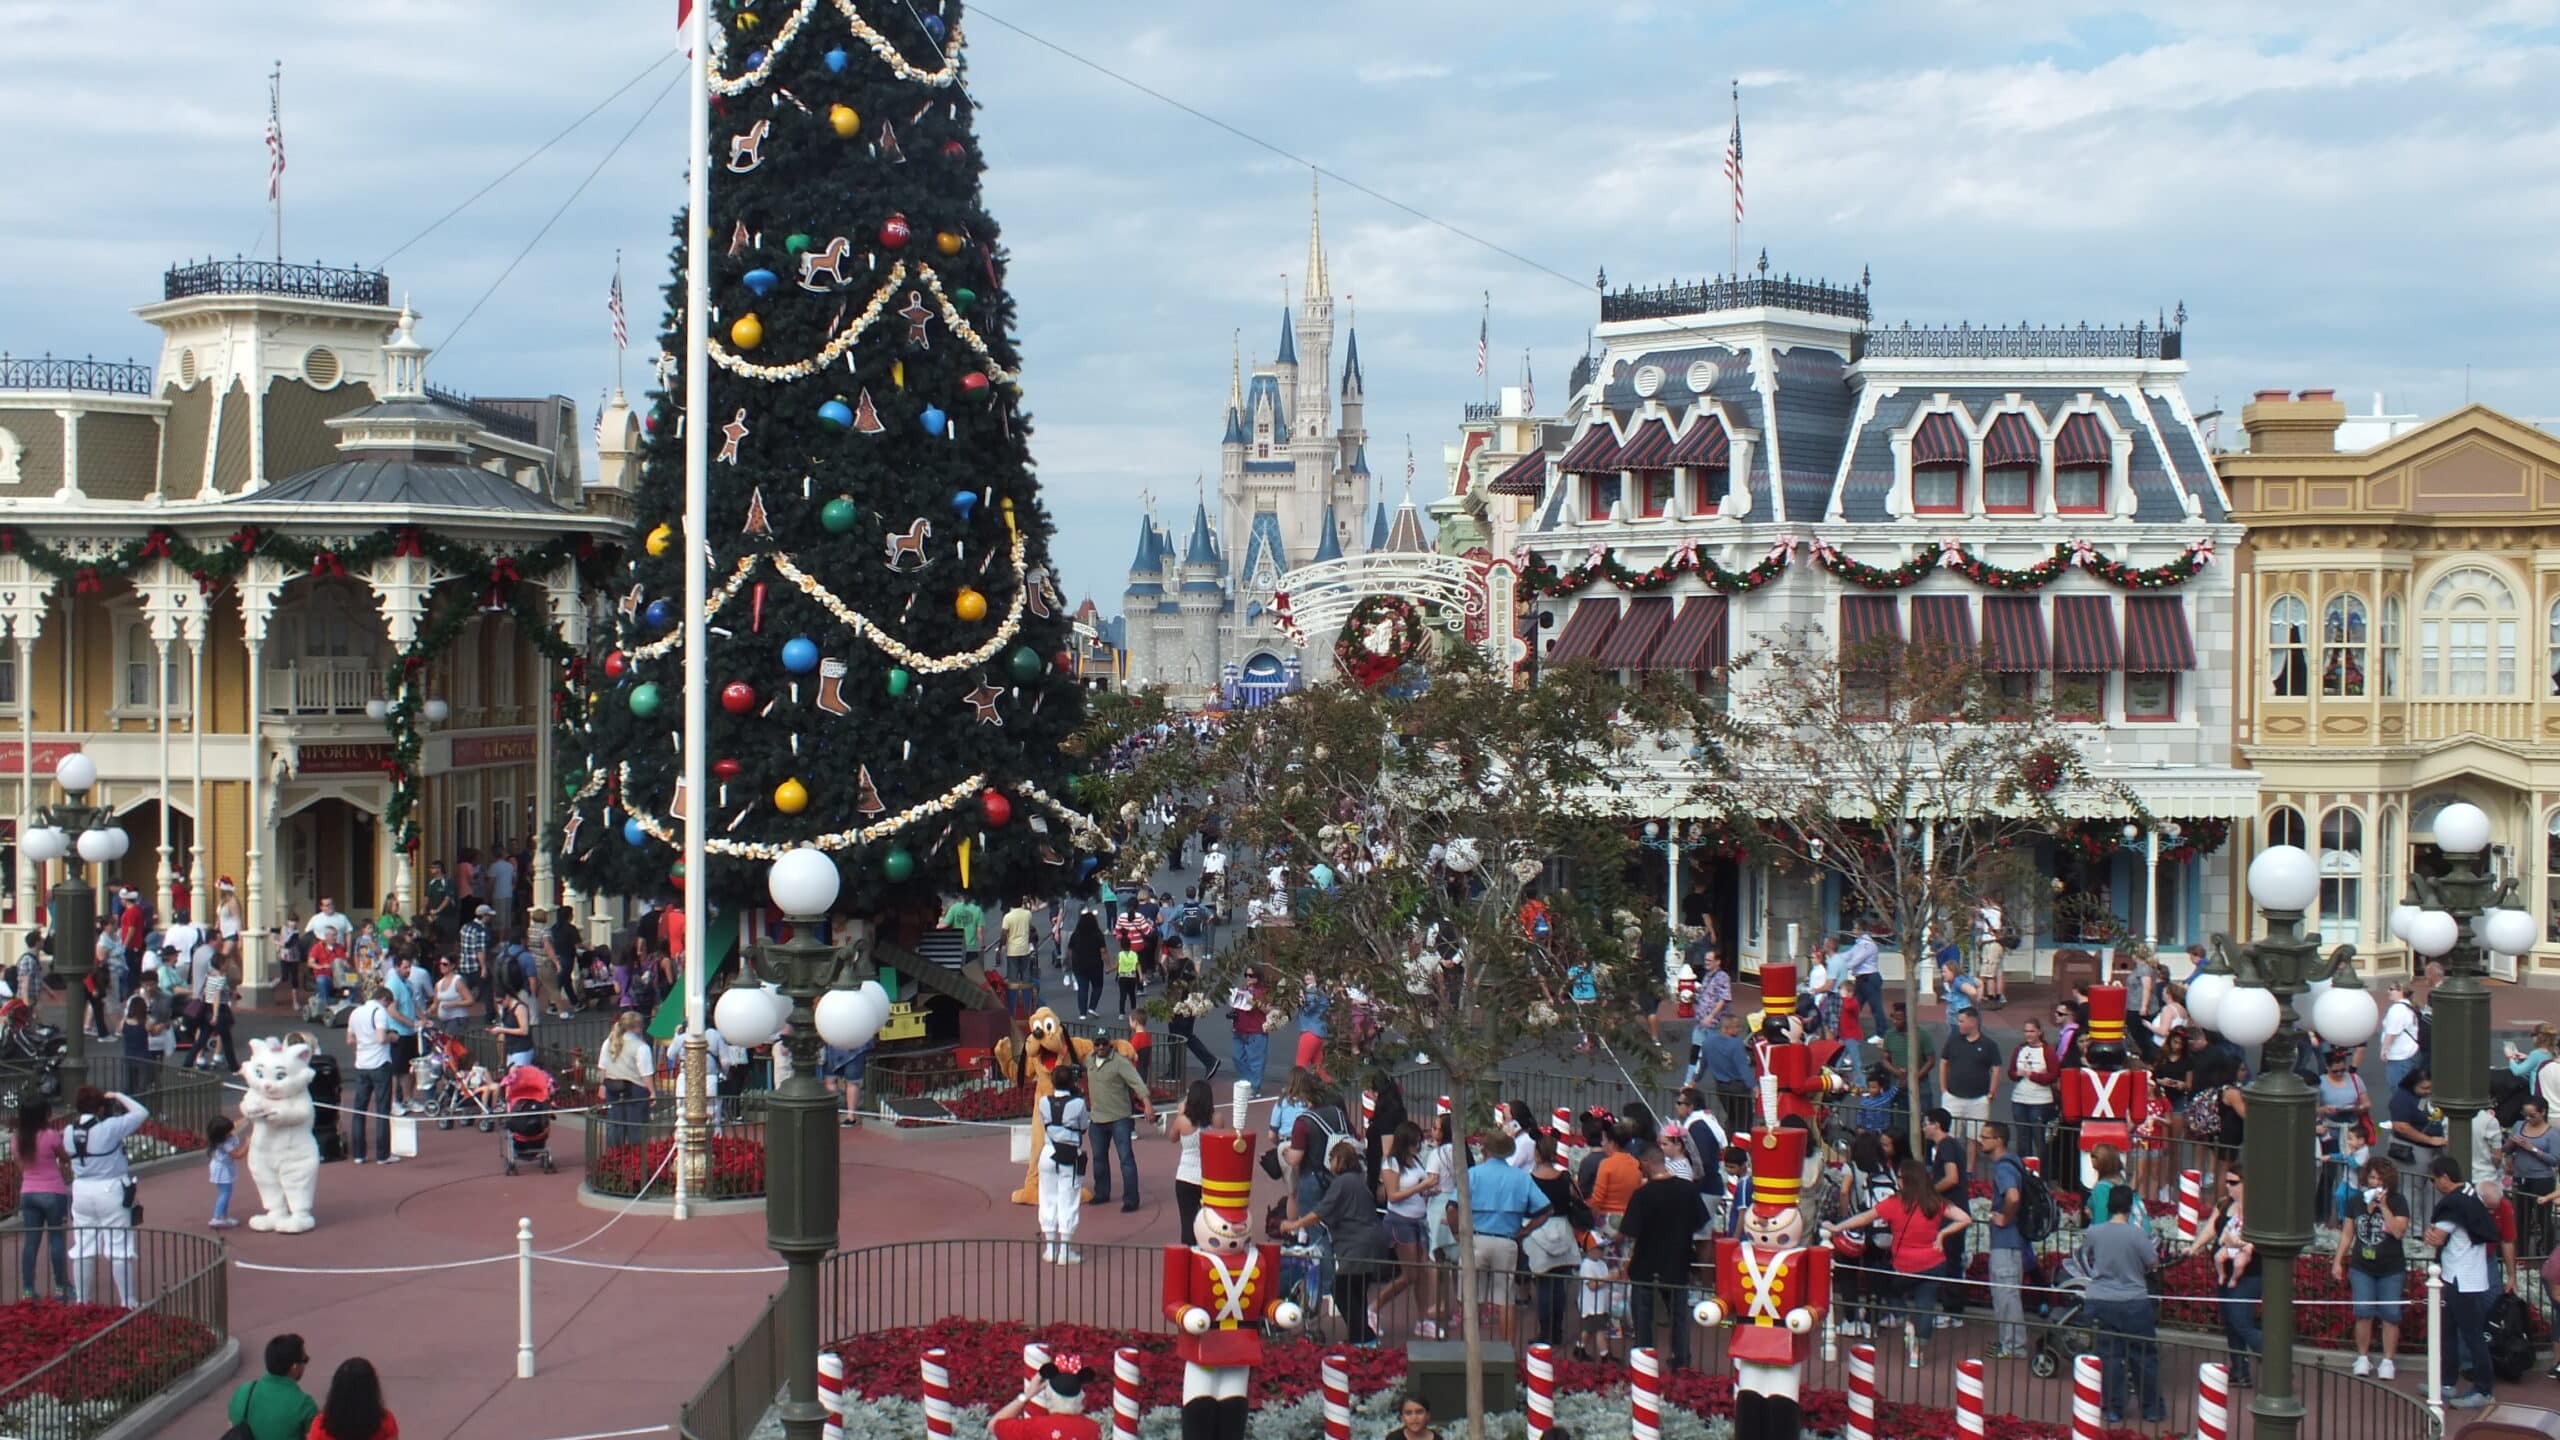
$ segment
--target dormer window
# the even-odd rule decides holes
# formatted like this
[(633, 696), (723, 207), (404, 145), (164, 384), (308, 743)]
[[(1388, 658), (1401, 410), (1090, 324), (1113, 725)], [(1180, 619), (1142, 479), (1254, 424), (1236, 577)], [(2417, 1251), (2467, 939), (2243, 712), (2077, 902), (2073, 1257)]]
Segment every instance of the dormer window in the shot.
[(1614, 472), (1586, 475), (1582, 481), (1586, 502), (1586, 517), (1593, 520), (1605, 520), (1609, 518), (1621, 495), (1622, 477)]
[(1966, 441), (1952, 413), (1938, 412), (1925, 417), (1911, 443), (1913, 509), (1924, 514), (1960, 514), (1965, 506), (1964, 485), (1967, 462)]
[(1983, 438), (1984, 508), (1992, 514), (2029, 514), (2036, 508), (2036, 483), (2040, 458), (2038, 441), (2024, 415), (2013, 413), (1999, 415)]
[(2101, 513), (2106, 509), (2108, 480), (2112, 461), (2112, 443), (2094, 414), (2083, 412), (2067, 417), (2055, 439), (2055, 488), (2057, 509), (2064, 513)]
[(1589, 520), (1603, 520), (1609, 517), (1620, 496), (1622, 484), (1618, 459), (1620, 446), (1605, 422), (1594, 423), (1570, 449), (1558, 466), (1559, 470), (1579, 477), (1584, 498), (1582, 514)]

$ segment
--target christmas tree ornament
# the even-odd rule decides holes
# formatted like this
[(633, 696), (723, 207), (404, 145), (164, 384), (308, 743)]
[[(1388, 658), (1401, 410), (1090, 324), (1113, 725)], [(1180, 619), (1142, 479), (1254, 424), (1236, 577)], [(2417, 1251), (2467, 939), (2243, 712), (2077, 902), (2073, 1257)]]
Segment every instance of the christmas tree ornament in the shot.
[(947, 257), (959, 255), (964, 247), (964, 239), (958, 233), (946, 230), (937, 232), (935, 240), (936, 247), (940, 254)]
[(900, 698), (907, 694), (913, 682), (912, 673), (903, 666), (895, 666), (886, 673), (885, 682), (887, 693), (893, 698)]
[(824, 62), (828, 70), (833, 73), (843, 73), (849, 62), (849, 55), (840, 46), (827, 51), (823, 57)]
[(996, 707), (1003, 697), (1004, 691), (982, 682), (964, 696), (964, 701), (974, 708), (978, 725), (1002, 726), (1003, 720)]
[(819, 663), (820, 678), (816, 698), (817, 707), (824, 713), (837, 716), (844, 716), (850, 714), (850, 708), (843, 698), (841, 687), (850, 667), (842, 659), (828, 658)]
[(745, 409), (741, 407), (736, 410), (731, 421), (721, 427), (723, 443), (716, 457), (717, 463), (737, 464), (740, 443), (752, 432), (744, 420)]
[(950, 293), (950, 298), (955, 309), (965, 311), (973, 307), (977, 297), (976, 292), (968, 287), (958, 287)]
[[(767, 584), (762, 581), (756, 581), (751, 588), (751, 632), (760, 633), (767, 594)], [(730, 638), (730, 632), (715, 628), (714, 632), (725, 638)]]
[(956, 857), (962, 886), (964, 890), (973, 883), (972, 870), (972, 848), (970, 840), (964, 837), (958, 843)]
[(1072, 673), (1077, 669), (1074, 655), (1070, 650), (1062, 649), (1051, 658), (1060, 673)]
[(984, 619), (988, 608), (985, 596), (974, 588), (963, 586), (954, 597), (954, 612), (963, 622), (974, 623)]
[(627, 673), (629, 666), (628, 658), (623, 650), (616, 648), (608, 651), (602, 662), (604, 673), (608, 679), (619, 680)]
[(905, 305), (898, 313), (909, 322), (909, 343), (921, 346), (930, 346), (929, 323), (934, 311), (923, 302), (921, 292), (910, 290)]
[(927, 14), (922, 17), (922, 25), (928, 36), (937, 47), (945, 43), (947, 32), (946, 22), (937, 14)]
[(981, 794), (981, 805), (987, 824), (993, 827), (1001, 827), (1009, 823), (1013, 813), (1011, 799), (999, 790), (990, 787)]
[(635, 847), (645, 844), (648, 838), (647, 831), (637, 818), (625, 820), (622, 830), (622, 834), (627, 843)]
[(859, 814), (872, 817), (885, 813), (887, 808), (878, 793), (872, 777), (866, 765), (858, 765), (856, 809)]
[(865, 389), (860, 392), (857, 403), (854, 425), (857, 432), (868, 435), (878, 435), (886, 430), (885, 424), (880, 420), (869, 392)]
[[(824, 294), (847, 283), (842, 267), (850, 252), (850, 243), (844, 236), (835, 236), (824, 247), (805, 251), (799, 256), (801, 269), (798, 283), (803, 290), (815, 294)], [(829, 325), (828, 336), (832, 341), (840, 327), (843, 307), (839, 305), (836, 317)], [(822, 276), (827, 283), (819, 283)]]
[(651, 628), (661, 630), (668, 628), (675, 620), (674, 606), (669, 601), (661, 599), (649, 602), (644, 613), (646, 621)]
[(756, 295), (761, 297), (770, 293), (779, 282), (779, 277), (771, 269), (757, 268), (747, 272), (741, 277), (742, 283)]
[(969, 520), (978, 502), (978, 495), (973, 491), (964, 489), (955, 492), (952, 497), (952, 505), (964, 524)]
[(821, 507), (820, 516), (821, 525), (828, 532), (834, 534), (845, 534), (853, 529), (859, 518), (859, 509), (849, 497), (839, 496), (828, 501)]
[(886, 554), (885, 563), (892, 571), (904, 571), (907, 567), (901, 563), (905, 558), (912, 557), (916, 563), (913, 568), (920, 569), (926, 564), (925, 545), (932, 533), (929, 521), (919, 516), (904, 533), (893, 532), (885, 537)]
[(769, 53), (761, 47), (750, 51), (747, 57), (747, 67), (750, 72), (763, 70)]
[(670, 882), (679, 889), (684, 887), (687, 877), (686, 867), (682, 861), (678, 860), (671, 865), (669, 871)]
[(743, 523), (741, 534), (770, 536), (772, 532), (768, 513), (759, 487), (752, 492), (749, 507)]
[(967, 147), (957, 140), (951, 140), (944, 143), (940, 152), (944, 159), (954, 161), (965, 159), (967, 155)]
[(817, 669), (821, 658), (817, 644), (809, 638), (796, 636), (785, 641), (781, 649), (781, 663), (787, 671), (796, 674), (804, 674)]
[(820, 423), (828, 429), (839, 432), (846, 431), (852, 427), (854, 420), (854, 411), (840, 399), (830, 399), (818, 406), (817, 417)]
[(905, 388), (905, 369), (903, 360), (892, 361), (890, 374), (894, 387), (901, 389)]
[(762, 343), (763, 329), (760, 319), (753, 313), (740, 316), (731, 326), (730, 337), (732, 344), (741, 351), (752, 351)]
[[(727, 253), (734, 258), (752, 246), (750, 233), (743, 220), (735, 221)], [(666, 388), (666, 378), (673, 368), (674, 357), (662, 353), (662, 388)]]
[(991, 383), (985, 374), (973, 371), (963, 376), (961, 382), (964, 391), (975, 393), (987, 391)]
[(877, 144), (877, 152), (894, 164), (904, 165), (906, 160), (895, 133), (894, 127), (884, 120), (881, 135)]
[(948, 416), (936, 406), (928, 404), (920, 417), (920, 422), (927, 433), (936, 436), (942, 436), (945, 432)]
[(754, 687), (746, 681), (731, 681), (723, 689), (720, 697), (723, 708), (732, 714), (743, 714), (755, 708), (757, 697)]
[(657, 431), (657, 417), (654, 411), (642, 416), (642, 428), (646, 437), (654, 438)]
[(742, 174), (749, 173), (760, 167), (763, 162), (761, 148), (771, 129), (770, 119), (759, 119), (744, 132), (730, 138), (727, 168), (731, 173)]
[(654, 682), (645, 682), (634, 687), (627, 696), (627, 704), (631, 714), (644, 719), (655, 715), (660, 708), (661, 698), (659, 687)]
[(904, 847), (895, 847), (883, 857), (881, 868), (883, 876), (892, 883), (903, 883), (913, 876), (916, 866), (914, 855)]
[(1038, 653), (1029, 646), (1017, 646), (1010, 654), (1007, 661), (1010, 672), (1017, 682), (1028, 683), (1038, 678), (1044, 667), (1044, 663)]
[(828, 110), (828, 120), (831, 127), (840, 138), (850, 139), (857, 137), (861, 129), (861, 117), (851, 106), (836, 103)]
[(672, 524), (662, 522), (650, 531), (644, 543), (647, 554), (653, 557), (664, 556), (671, 543), (675, 533)]
[(878, 230), (878, 241), (883, 248), (894, 251), (903, 248), (912, 236), (912, 228), (903, 213), (893, 214), (883, 221)]
[(668, 809), (669, 818), (680, 820), (688, 817), (690, 800), (688, 787), (685, 780), (679, 775)]
[(710, 768), (714, 777), (724, 782), (734, 780), (742, 771), (743, 767), (737, 759), (724, 757), (713, 762)]
[(618, 614), (627, 622), (642, 612), (644, 589), (643, 585), (635, 584), (617, 603)]
[[(792, 256), (799, 256), (810, 248), (812, 241), (807, 233), (792, 233), (785, 238), (785, 251)], [(743, 235), (743, 225), (740, 231)]]
[(783, 814), (798, 814), (806, 808), (809, 802), (809, 791), (796, 777), (784, 781), (775, 788), (772, 797), (775, 808)]

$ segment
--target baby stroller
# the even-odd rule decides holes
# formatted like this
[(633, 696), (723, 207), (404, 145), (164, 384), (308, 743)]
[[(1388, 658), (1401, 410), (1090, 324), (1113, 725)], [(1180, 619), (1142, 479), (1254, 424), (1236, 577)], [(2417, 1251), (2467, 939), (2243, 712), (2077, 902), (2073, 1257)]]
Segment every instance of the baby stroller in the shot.
[(551, 1109), (556, 1089), (551, 1077), (537, 1066), (526, 1064), (513, 1067), (503, 1080), (502, 1095), (507, 1113), (502, 1151), (506, 1175), (515, 1176), (521, 1163), (538, 1163), (544, 1174), (555, 1174), (555, 1165), (548, 1146), (552, 1125)]
[(566, 999), (577, 1010), (598, 1009), (612, 1010), (616, 997), (616, 989), (610, 961), (610, 952), (599, 947), (584, 951), (575, 970), (573, 991)]
[(450, 1131), (459, 1120), (474, 1122), (483, 1133), (495, 1131), (500, 1103), (497, 1085), (486, 1068), (473, 1061), (463, 1040), (430, 1026), (420, 1032), (421, 1051), (416, 1070), (417, 1089), (429, 1113), (437, 1117), (437, 1129)]
[(2091, 1277), (2081, 1256), (2075, 1252), (2057, 1265), (2049, 1285), (2037, 1292), (2041, 1320), (2045, 1321), (2030, 1357), (2030, 1371), (2039, 1378), (2051, 1378), (2065, 1371), (2076, 1357), (2093, 1351), (2096, 1331), (2086, 1312), (2086, 1291)]

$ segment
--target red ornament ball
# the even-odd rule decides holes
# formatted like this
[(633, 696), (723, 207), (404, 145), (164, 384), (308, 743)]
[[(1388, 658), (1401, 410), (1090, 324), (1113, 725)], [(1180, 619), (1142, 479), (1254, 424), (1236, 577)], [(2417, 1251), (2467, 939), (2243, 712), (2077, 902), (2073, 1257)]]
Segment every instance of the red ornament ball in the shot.
[(967, 153), (965, 145), (956, 139), (946, 141), (941, 148), (941, 155), (948, 160), (959, 160), (965, 158)]
[(903, 248), (912, 236), (912, 231), (909, 223), (901, 212), (887, 218), (882, 224), (878, 233), (879, 242), (884, 248), (895, 250)]
[(1010, 799), (1001, 791), (991, 788), (982, 793), (981, 799), (984, 816), (989, 825), (1000, 827), (1008, 823), (1012, 816), (1013, 808)]
[(721, 703), (726, 710), (734, 714), (743, 714), (753, 709), (758, 700), (753, 686), (743, 681), (733, 681), (726, 685), (721, 694)]
[(1056, 667), (1061, 673), (1073, 673), (1076, 668), (1074, 655), (1070, 650), (1062, 649), (1053, 656)]
[(964, 391), (975, 393), (986, 390), (990, 382), (983, 372), (970, 372), (963, 377), (961, 384)]
[(723, 758), (713, 762), (710, 768), (714, 777), (723, 782), (735, 779), (742, 772), (743, 766), (733, 758)]
[(617, 648), (608, 652), (603, 660), (603, 669), (607, 678), (618, 680), (626, 674), (629, 668), (628, 658), (621, 649)]

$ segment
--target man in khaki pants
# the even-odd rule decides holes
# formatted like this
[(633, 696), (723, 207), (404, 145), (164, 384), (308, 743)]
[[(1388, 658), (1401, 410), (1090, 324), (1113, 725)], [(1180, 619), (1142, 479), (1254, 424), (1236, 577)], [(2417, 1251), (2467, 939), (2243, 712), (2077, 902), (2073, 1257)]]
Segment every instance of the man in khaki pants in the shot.
[(1975, 927), (1978, 955), (1976, 973), (1981, 985), (1981, 1003), (1991, 1008), (2005, 1008), (2005, 948), (2001, 942), (2004, 926), (2004, 913), (1995, 899), (1985, 899), (1978, 907)]

